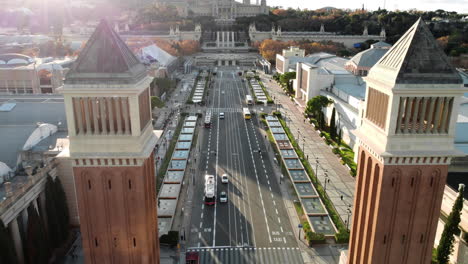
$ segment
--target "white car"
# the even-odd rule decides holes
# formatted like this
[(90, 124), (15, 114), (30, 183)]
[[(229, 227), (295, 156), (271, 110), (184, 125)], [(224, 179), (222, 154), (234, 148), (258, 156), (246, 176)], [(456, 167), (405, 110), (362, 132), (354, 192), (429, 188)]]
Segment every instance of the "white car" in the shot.
[(224, 119), (225, 115), (224, 116), (224, 112), (220, 112), (219, 114), (219, 118), (222, 119)]
[(221, 182), (224, 183), (228, 183), (228, 174), (223, 174), (221, 177)]
[(220, 203), (226, 203), (228, 198), (227, 197), (227, 193), (224, 191), (221, 192), (219, 198), (220, 196)]

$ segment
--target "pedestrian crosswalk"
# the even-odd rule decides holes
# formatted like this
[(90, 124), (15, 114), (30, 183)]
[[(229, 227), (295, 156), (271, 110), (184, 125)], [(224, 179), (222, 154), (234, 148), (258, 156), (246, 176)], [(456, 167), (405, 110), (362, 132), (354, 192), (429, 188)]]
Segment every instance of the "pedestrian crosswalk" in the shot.
[(212, 113), (218, 113), (222, 112), (227, 113), (232, 112), (236, 113), (238, 112), (242, 112), (242, 108), (209, 108), (208, 110), (212, 111)]
[(299, 248), (281, 247), (266, 247), (262, 248), (248, 247), (222, 247), (220, 248), (189, 248), (186, 253), (193, 252), (198, 253), (199, 263), (204, 264), (212, 263), (217, 264), (286, 264), (284, 263), (293, 264), (300, 264), (304, 263)]

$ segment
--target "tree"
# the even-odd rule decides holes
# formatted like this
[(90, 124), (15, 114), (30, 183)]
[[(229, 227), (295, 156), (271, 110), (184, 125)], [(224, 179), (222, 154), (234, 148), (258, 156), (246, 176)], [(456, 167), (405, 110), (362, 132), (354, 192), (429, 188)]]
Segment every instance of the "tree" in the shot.
[(335, 106), (332, 111), (332, 113), (330, 123), (330, 136), (333, 141), (336, 141), (336, 135), (337, 137), (336, 128), (336, 111)]
[(58, 221), (60, 230), (59, 235), (59, 241), (60, 245), (62, 244), (67, 240), (69, 232), (69, 214), (67, 202), (67, 199), (60, 180), (59, 177), (56, 177), (54, 183), (54, 189), (56, 201), (56, 205)]
[(33, 264), (47, 264), (50, 256), (50, 249), (49, 244), (43, 222), (39, 216), (37, 211), (34, 205), (28, 206), (28, 215), (27, 236), (26, 241), (27, 255), (28, 263)]
[(337, 142), (338, 144), (338, 146), (340, 146), (342, 141), (342, 129), (339, 129)]
[(13, 241), (8, 231), (8, 230), (1, 219), (0, 220), (0, 263), (5, 263), (14, 264), (18, 263)]
[(296, 77), (296, 72), (286, 72), (280, 76), (280, 81), (286, 88), (288, 92), (292, 94), (294, 92), (293, 87), (293, 81)]
[(61, 236), (60, 232), (62, 228), (59, 228), (60, 223), (59, 222), (57, 208), (56, 204), (57, 198), (55, 194), (55, 185), (53, 180), (51, 176), (48, 176), (46, 182), (45, 190), (46, 198), (46, 206), (47, 220), (48, 232), (50, 240), (51, 245), (54, 249), (60, 245)]
[(453, 247), (454, 237), (455, 234), (459, 233), (459, 229), (458, 226), (461, 220), (461, 212), (463, 208), (463, 201), (464, 185), (460, 183), (459, 189), (459, 193), (457, 199), (456, 199), (451, 212), (446, 221), (442, 235), (437, 248), (437, 260), (439, 264), (445, 264), (449, 263), (449, 258), (453, 251)]
[(316, 118), (318, 117), (320, 111), (321, 113), (322, 109), (322, 108), (326, 107), (332, 103), (333, 101), (330, 99), (328, 97), (319, 95), (319, 96), (314, 97), (307, 102), (307, 106), (305, 112), (307, 113), (305, 114), (311, 115)]

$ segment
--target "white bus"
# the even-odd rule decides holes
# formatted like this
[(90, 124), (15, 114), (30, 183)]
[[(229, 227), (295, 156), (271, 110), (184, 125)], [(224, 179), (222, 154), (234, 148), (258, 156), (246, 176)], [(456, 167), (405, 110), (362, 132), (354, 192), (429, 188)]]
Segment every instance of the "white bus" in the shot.
[(251, 95), (246, 95), (246, 102), (248, 105), (252, 105), (253, 104), (253, 100)]
[(248, 120), (251, 119), (251, 114), (248, 108), (243, 108), (243, 112), (244, 118)]
[(214, 205), (216, 201), (215, 191), (216, 193), (215, 186), (215, 177), (212, 175), (205, 175), (205, 185), (204, 194), (205, 192), (204, 203), (207, 205)]
[(211, 111), (207, 111), (205, 115), (205, 119), (204, 124), (205, 128), (210, 128), (211, 126), (211, 120), (212, 116)]

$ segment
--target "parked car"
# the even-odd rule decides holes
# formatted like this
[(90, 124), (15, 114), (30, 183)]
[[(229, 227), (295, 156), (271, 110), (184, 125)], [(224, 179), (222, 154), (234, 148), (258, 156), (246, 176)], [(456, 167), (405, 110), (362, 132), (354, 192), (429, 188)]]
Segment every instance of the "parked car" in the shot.
[(219, 114), (219, 118), (222, 119), (224, 119), (225, 115), (224, 116), (224, 112), (220, 112)]
[(219, 199), (221, 203), (226, 203), (228, 198), (227, 197), (227, 193), (224, 191), (223, 190), (220, 194), (220, 199)]
[(228, 183), (228, 174), (223, 174), (221, 177), (221, 182), (224, 183)]

